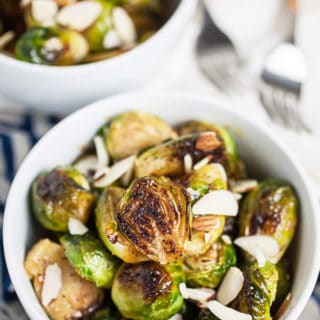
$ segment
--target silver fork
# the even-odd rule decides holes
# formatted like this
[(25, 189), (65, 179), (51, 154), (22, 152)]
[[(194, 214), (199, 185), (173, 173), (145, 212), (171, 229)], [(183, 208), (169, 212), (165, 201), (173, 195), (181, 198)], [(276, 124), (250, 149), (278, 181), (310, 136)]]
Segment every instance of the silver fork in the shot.
[(231, 41), (226, 34), (223, 33), (214, 22), (205, 6), (204, 8), (204, 16), (203, 25), (198, 39), (196, 51), (197, 50), (198, 63), (201, 70), (208, 79), (222, 92), (230, 96), (240, 92), (244, 84), (242, 79), (238, 76), (239, 70), (242, 66), (242, 62), (235, 49)]
[[(300, 49), (291, 43), (283, 43), (274, 49), (267, 58), (261, 75), (260, 93), (259, 94), (260, 100), (264, 108), (270, 119), (286, 128), (293, 130), (296, 132), (304, 132), (311, 133), (311, 131), (304, 121), (301, 112), (300, 98), (301, 94), (301, 87), (305, 79), (303, 72), (292, 74), (289, 70), (305, 70), (305, 63), (304, 58)], [(286, 71), (283, 73), (282, 66), (286, 65)]]

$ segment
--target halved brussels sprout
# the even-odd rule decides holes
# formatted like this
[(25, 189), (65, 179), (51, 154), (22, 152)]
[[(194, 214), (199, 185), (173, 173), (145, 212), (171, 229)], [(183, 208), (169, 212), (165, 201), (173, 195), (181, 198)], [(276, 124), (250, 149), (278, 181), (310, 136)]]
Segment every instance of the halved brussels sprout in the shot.
[(79, 220), (84, 224), (88, 221), (94, 201), (94, 197), (90, 190), (89, 184), (86, 178), (78, 171), (71, 167), (59, 167), (47, 173), (42, 174), (34, 180), (32, 185), (31, 200), (32, 210), (37, 220), (47, 229), (55, 231), (67, 231), (69, 218), (72, 217)]
[(123, 264), (118, 271), (112, 287), (112, 299), (119, 310), (124, 317), (135, 320), (165, 320), (176, 314), (183, 306), (184, 301), (179, 289), (179, 283), (184, 282), (183, 266), (179, 263), (163, 266), (151, 261), (131, 265), (129, 264)]
[[(193, 225), (191, 241), (188, 241), (186, 248), (186, 255), (191, 256), (198, 256), (204, 254), (220, 236), (224, 229), (226, 217), (222, 216), (209, 215), (211, 216), (193, 217)], [(224, 181), (220, 171), (212, 164), (208, 164), (193, 172), (188, 178), (185, 185), (197, 192), (197, 197), (194, 197), (194, 202), (212, 190), (226, 189), (226, 182)], [(207, 222), (210, 221), (210, 227), (207, 227)], [(202, 224), (204, 227), (200, 228)]]
[(221, 240), (219, 240), (212, 245), (212, 246), (205, 254), (197, 257), (188, 257), (184, 259), (184, 263), (185, 269), (186, 279), (188, 286), (195, 287), (200, 287), (215, 288), (219, 285), (227, 271), (228, 271), (230, 267), (236, 265), (237, 260), (235, 250), (232, 244), (227, 244)]
[(110, 120), (104, 131), (105, 143), (109, 153), (116, 160), (124, 158), (134, 154), (146, 148), (157, 144), (166, 139), (173, 138), (177, 136), (171, 127), (158, 117), (141, 111), (130, 111), (128, 112), (124, 112)]
[(94, 284), (79, 277), (65, 256), (63, 247), (47, 239), (42, 239), (35, 244), (28, 253), (25, 262), (25, 269), (29, 277), (33, 282), (34, 289), (41, 303), (42, 287), (43, 289), (46, 269), (49, 265), (57, 264), (61, 270), (61, 288), (57, 297), (51, 301), (49, 305), (44, 307), (50, 319), (57, 320), (73, 319), (73, 316), (80, 313), (83, 317), (89, 317), (93, 312), (99, 308), (104, 298), (104, 292), (100, 289), (96, 288)]
[(196, 319), (197, 320), (221, 320), (218, 318), (214, 315), (213, 315), (211, 311), (207, 309), (201, 309)]
[(120, 261), (109, 253), (105, 248), (99, 239), (96, 238), (90, 231), (83, 235), (76, 235), (66, 234), (60, 237), (60, 241), (65, 251), (65, 253), (69, 261), (76, 271), (81, 277), (94, 283), (97, 287), (110, 288), (114, 277), (117, 270), (120, 265)]
[(280, 307), (282, 303), (290, 292), (292, 284), (292, 278), (290, 265), (290, 261), (285, 257), (284, 256), (276, 266), (278, 273), (279, 278), (277, 286), (276, 298), (273, 304), (272, 305), (272, 312), (275, 313)]
[(19, 38), (16, 44), (15, 51), (16, 58), (20, 60), (36, 64), (59, 65), (71, 65), (79, 62), (88, 54), (88, 45), (86, 39), (79, 33), (74, 31), (60, 30), (52, 28), (36, 27), (28, 30)]
[(222, 127), (208, 122), (196, 120), (190, 120), (192, 121), (187, 121), (181, 124), (176, 128), (180, 136), (184, 136), (189, 134), (203, 132), (212, 131), (216, 133), (219, 138), (223, 142), (224, 150), (225, 163), (225, 167), (229, 175), (235, 169), (238, 157), (236, 146), (235, 142), (230, 134), (226, 129)]
[(185, 252), (186, 241), (190, 238), (191, 210), (190, 206), (191, 200), (189, 195), (183, 186), (165, 177), (146, 177), (134, 180), (120, 201), (117, 218), (119, 229), (135, 247), (137, 250), (151, 259), (165, 265), (182, 257)]
[(291, 242), (294, 235), (297, 222), (298, 208), (298, 200), (291, 186), (284, 182), (275, 180), (267, 180), (262, 182), (252, 191), (245, 197), (240, 211), (239, 220), (239, 232), (240, 236), (244, 236), (260, 234), (271, 236), (278, 242), (280, 249), (279, 254), (274, 258), (272, 262), (277, 263), (283, 255)]
[(272, 320), (270, 312), (270, 308), (275, 298), (278, 280), (278, 273), (275, 266), (268, 261), (263, 268), (259, 268), (257, 263), (246, 266), (243, 271), (244, 279), (244, 284), (242, 289), (238, 296), (232, 305), (241, 312), (246, 313), (251, 315), (253, 320)]
[(221, 139), (212, 132), (207, 132), (203, 133), (197, 133), (166, 142), (153, 147), (143, 152), (137, 157), (135, 165), (135, 177), (141, 177), (150, 175), (159, 176), (166, 176), (177, 177), (184, 174), (184, 158), (188, 153), (192, 158), (194, 164), (206, 157), (210, 157), (210, 162), (217, 162), (227, 167), (228, 165), (228, 160), (225, 154), (225, 150)]
[(116, 217), (119, 202), (125, 191), (124, 189), (112, 186), (106, 189), (100, 196), (95, 210), (96, 226), (98, 232), (101, 239), (112, 254), (117, 256), (125, 262), (128, 263), (135, 263), (148, 260), (148, 258), (137, 251), (135, 248), (118, 229), (118, 225)]

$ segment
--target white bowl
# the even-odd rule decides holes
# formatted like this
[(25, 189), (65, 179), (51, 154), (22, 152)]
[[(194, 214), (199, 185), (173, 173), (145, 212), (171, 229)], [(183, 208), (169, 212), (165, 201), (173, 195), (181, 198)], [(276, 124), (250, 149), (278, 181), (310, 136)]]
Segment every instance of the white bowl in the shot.
[(157, 114), (170, 123), (174, 124), (189, 119), (201, 119), (227, 125), (234, 134), (238, 144), (241, 156), (246, 160), (252, 174), (259, 177), (270, 177), (286, 179), (292, 183), (299, 196), (301, 208), (298, 233), (294, 244), (295, 268), (291, 302), (282, 319), (288, 319), (293, 320), (298, 318), (310, 297), (318, 275), (320, 263), (320, 239), (318, 230), (320, 223), (320, 214), (317, 200), (310, 186), (303, 169), (296, 159), (279, 140), (269, 130), (247, 115), (240, 114), (235, 108), (209, 98), (190, 96), (177, 93), (165, 93), (149, 93), (129, 94), (112, 97), (92, 104), (74, 113), (62, 121), (47, 134), (42, 139), (32, 150), (22, 164), (14, 180), (8, 197), (5, 211), (3, 232), (5, 256), (10, 276), (18, 296), (31, 319), (41, 320), (48, 319), (41, 307), (23, 268), (24, 259), (27, 251), (39, 236), (36, 225), (33, 220), (28, 205), (28, 193), (33, 179), (38, 175), (40, 171), (50, 169), (56, 166), (70, 163), (78, 154), (84, 143), (88, 142), (99, 127), (104, 124), (107, 118), (128, 109), (138, 109)]
[(134, 49), (111, 59), (88, 64), (64, 67), (46, 66), (32, 64), (17, 60), (0, 53), (0, 92), (10, 98), (25, 106), (44, 111), (66, 113), (91, 102), (109, 95), (136, 89), (147, 83), (160, 73), (170, 58), (181, 35), (196, 8), (197, 0), (181, 0), (179, 5), (170, 19), (154, 36)]

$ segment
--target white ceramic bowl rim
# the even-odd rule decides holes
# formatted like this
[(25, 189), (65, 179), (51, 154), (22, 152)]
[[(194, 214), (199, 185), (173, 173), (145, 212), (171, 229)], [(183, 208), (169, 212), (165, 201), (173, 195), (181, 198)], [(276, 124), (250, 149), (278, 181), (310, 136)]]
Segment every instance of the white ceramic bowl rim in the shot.
[[(10, 218), (8, 214), (6, 214), (9, 204), (13, 204), (15, 195), (18, 189), (18, 183), (22, 176), (24, 171), (24, 165), (32, 154), (37, 153), (37, 150), (44, 144), (46, 144), (46, 140), (57, 132), (73, 117), (83, 112), (92, 112), (106, 103), (110, 104), (125, 100), (130, 101), (131, 99), (136, 100), (145, 96), (150, 97), (155, 101), (160, 98), (164, 99), (187, 100), (192, 101), (195, 105), (203, 103), (215, 105), (216, 110), (224, 110), (228, 113), (243, 119), (270, 139), (285, 155), (291, 162), (296, 171), (298, 172), (307, 192), (309, 198), (308, 200), (312, 209), (312, 217), (315, 222), (315, 230), (320, 224), (320, 210), (318, 200), (307, 177), (304, 169), (296, 157), (291, 152), (267, 127), (252, 116), (248, 114), (244, 114), (224, 102), (218, 101), (211, 97), (201, 97), (196, 95), (176, 92), (161, 92), (150, 92), (130, 93), (107, 98), (91, 104), (86, 107), (75, 112), (64, 119), (47, 133), (34, 147), (24, 161), (17, 173), (10, 190), (7, 200), (7, 204), (4, 217), (3, 232), (5, 257), (12, 282), (23, 306), (28, 310), (29, 314), (33, 316), (37, 315), (37, 311), (29, 307), (34, 301), (32, 297), (26, 296), (15, 275), (15, 252), (9, 250), (12, 236), (10, 237), (12, 230), (8, 227)], [(317, 280), (320, 268), (320, 233), (315, 231), (312, 235), (315, 245), (315, 250), (312, 263), (312, 269), (307, 278), (304, 284), (304, 289), (298, 301), (295, 305), (291, 306), (290, 315), (297, 317), (301, 314), (311, 295)]]
[(0, 53), (0, 62), (10, 65), (17, 68), (29, 70), (33, 72), (44, 72), (50, 74), (57, 73), (64, 74), (67, 72), (73, 73), (82, 71), (86, 71), (98, 67), (102, 64), (104, 65), (117, 63), (124, 62), (137, 54), (146, 47), (152, 46), (154, 41), (157, 41), (157, 38), (160, 37), (167, 32), (172, 29), (173, 25), (178, 21), (190, 19), (188, 13), (193, 12), (197, 4), (197, 0), (181, 0), (177, 7), (171, 16), (168, 20), (151, 38), (132, 49), (115, 57), (95, 62), (84, 64), (69, 66), (54, 66), (40, 65), (34, 64), (19, 60), (13, 57)]

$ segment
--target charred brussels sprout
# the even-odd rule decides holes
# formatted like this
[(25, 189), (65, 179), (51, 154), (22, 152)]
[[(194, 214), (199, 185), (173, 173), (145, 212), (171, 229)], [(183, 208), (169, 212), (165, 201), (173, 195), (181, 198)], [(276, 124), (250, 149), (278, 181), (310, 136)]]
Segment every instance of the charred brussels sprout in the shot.
[(196, 319), (197, 320), (218, 320), (220, 319), (216, 317), (216, 316), (212, 314), (210, 310), (206, 309), (201, 309)]
[(290, 261), (285, 257), (280, 260), (280, 261), (276, 266), (278, 273), (279, 278), (277, 286), (276, 298), (272, 306), (272, 310), (274, 314), (275, 313), (281, 305), (289, 293), (291, 288), (292, 282), (291, 270), (290, 265)]
[(125, 191), (124, 189), (117, 187), (109, 187), (103, 192), (99, 198), (96, 208), (95, 212), (96, 218), (96, 227), (98, 231), (100, 237), (103, 242), (112, 254), (117, 256), (125, 262), (128, 263), (135, 263), (143, 261), (148, 260), (148, 258), (138, 252), (134, 247), (122, 234), (118, 229), (118, 224), (116, 218), (118, 207), (119, 202)]
[(25, 32), (17, 41), (15, 49), (15, 54), (17, 59), (36, 64), (57, 65), (71, 65), (79, 62), (88, 54), (88, 45), (86, 40), (80, 33), (73, 31), (60, 30), (52, 28), (36, 27)]
[(135, 165), (135, 174), (137, 177), (141, 177), (149, 175), (160, 176), (167, 176), (176, 177), (184, 174), (184, 158), (188, 153), (192, 158), (194, 164), (206, 157), (210, 157), (211, 162), (218, 162), (225, 166), (228, 166), (223, 144), (220, 138), (216, 136), (214, 132), (206, 132), (204, 133), (197, 133), (179, 138), (165, 143), (160, 144), (143, 152), (137, 157)]
[(280, 249), (279, 254), (271, 260), (276, 264), (285, 252), (292, 240), (297, 222), (298, 208), (298, 202), (295, 194), (292, 188), (287, 184), (285, 182), (273, 180), (268, 180), (263, 182), (262, 182), (252, 191), (246, 196), (241, 209), (239, 219), (239, 232), (240, 236), (244, 236), (260, 234), (271, 236), (278, 242)]
[(222, 241), (223, 240), (219, 240), (213, 244), (213, 245), (205, 254), (198, 257), (189, 257), (184, 260), (185, 271), (187, 284), (192, 287), (199, 287), (216, 288), (220, 283), (226, 273), (230, 267), (236, 265), (236, 253), (234, 248), (232, 244), (227, 244)]
[(186, 241), (189, 240), (190, 234), (191, 210), (190, 205), (191, 200), (188, 193), (180, 184), (176, 183), (165, 177), (146, 177), (134, 180), (122, 198), (119, 205), (119, 211), (117, 218), (119, 229), (135, 247), (137, 250), (151, 259), (165, 265), (180, 258), (184, 255)]
[(105, 141), (106, 146), (111, 156), (115, 159), (120, 159), (135, 154), (143, 149), (157, 144), (168, 138), (175, 138), (176, 134), (171, 127), (158, 117), (144, 112), (139, 112), (130, 111), (121, 114), (110, 120), (104, 131)]
[(35, 291), (41, 303), (42, 291), (45, 282), (44, 280), (46, 269), (49, 265), (57, 264), (61, 272), (61, 288), (57, 297), (48, 305), (44, 306), (46, 312), (51, 320), (57, 320), (74, 319), (74, 315), (79, 313), (85, 318), (89, 317), (97, 310), (104, 300), (104, 293), (102, 289), (98, 289), (93, 283), (81, 278), (70, 264), (64, 253), (62, 246), (47, 239), (42, 239), (35, 244), (28, 253), (25, 262), (25, 269), (29, 278), (32, 280)]
[(194, 120), (188, 121), (183, 123), (179, 125), (177, 129), (180, 136), (189, 135), (187, 134), (195, 133), (211, 131), (216, 133), (216, 134), (222, 142), (224, 147), (225, 167), (229, 174), (235, 169), (237, 162), (238, 156), (235, 142), (229, 132), (225, 128), (203, 121)]
[(119, 310), (124, 317), (135, 320), (164, 320), (169, 318), (180, 310), (183, 306), (183, 298), (180, 293), (178, 284), (184, 281), (183, 269), (180, 263), (175, 263), (170, 265), (162, 266), (154, 262), (143, 262), (134, 265), (125, 264), (120, 268), (113, 283), (112, 290), (112, 299)]
[[(226, 217), (222, 216), (209, 215), (207, 216), (193, 217), (192, 228), (192, 240), (187, 242), (186, 251), (186, 255), (191, 256), (198, 256), (204, 254), (220, 236), (224, 229)], [(208, 164), (197, 170), (192, 173), (187, 180), (186, 185), (190, 188), (195, 191), (197, 196), (193, 197), (194, 202), (199, 199), (211, 190), (226, 189), (226, 183), (222, 174), (215, 164)]]
[(110, 288), (114, 277), (117, 270), (120, 265), (120, 261), (106, 250), (101, 242), (92, 233), (88, 232), (83, 235), (74, 235), (66, 234), (61, 237), (60, 241), (65, 251), (65, 253), (69, 261), (76, 271), (81, 277), (94, 283), (97, 287)]
[(33, 212), (38, 221), (46, 228), (55, 231), (67, 231), (68, 227), (68, 221), (70, 217), (76, 218), (85, 224), (89, 218), (92, 206), (94, 202), (94, 196), (89, 190), (89, 185), (87, 180), (77, 169), (71, 168), (57, 168), (48, 173), (42, 174), (33, 181), (31, 196), (31, 203)]
[(90, 320), (122, 320), (123, 318), (119, 312), (116, 308), (107, 307), (103, 309), (102, 309), (95, 313), (94, 317)]
[(250, 314), (253, 320), (271, 320), (270, 309), (272, 303), (275, 299), (278, 279), (278, 273), (275, 266), (268, 261), (263, 268), (258, 267), (257, 262), (244, 268), (243, 272), (244, 278), (244, 284), (242, 289), (235, 301), (231, 304), (241, 312)]

